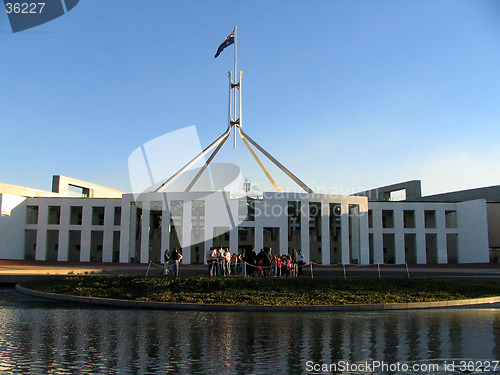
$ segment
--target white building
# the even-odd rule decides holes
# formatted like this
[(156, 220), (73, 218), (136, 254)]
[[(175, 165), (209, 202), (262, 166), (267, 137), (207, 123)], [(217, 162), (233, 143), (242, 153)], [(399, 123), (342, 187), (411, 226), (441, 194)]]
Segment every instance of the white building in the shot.
[[(437, 202), (426, 201), (413, 181), (349, 196), (297, 193), (264, 193), (262, 199), (245, 198), (231, 199), (228, 192), (146, 193), (136, 197), (97, 185), (55, 175), (52, 192), (0, 184), (0, 258), (57, 261), (144, 263), (151, 261), (160, 262), (164, 249), (182, 248), (184, 264), (203, 263), (206, 251), (212, 246), (230, 247), (231, 252), (242, 252), (249, 248), (273, 248), (273, 254), (286, 254), (293, 248), (303, 250), (306, 260), (321, 264), (374, 264), (478, 263), (490, 261), (490, 252), (499, 248), (496, 230), (500, 216), (500, 204), (489, 203), (490, 199), (453, 200)], [(390, 201), (390, 192), (405, 190), (406, 201)], [(379, 200), (370, 200), (375, 191)]]

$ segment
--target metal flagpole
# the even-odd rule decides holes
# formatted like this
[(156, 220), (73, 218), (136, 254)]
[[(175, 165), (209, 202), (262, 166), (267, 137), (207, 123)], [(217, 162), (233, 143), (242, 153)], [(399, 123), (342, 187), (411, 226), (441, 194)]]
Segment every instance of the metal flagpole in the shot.
[[(237, 87), (237, 81), (236, 83), (237, 77), (237, 26), (235, 26), (234, 31), (234, 66), (233, 79), (234, 79), (232, 87), (233, 87), (233, 121), (236, 122), (237, 120), (236, 115), (237, 117), (237, 95), (236, 91)], [(233, 148), (236, 148), (236, 143), (237, 137), (236, 132), (235, 130), (233, 136), (234, 134)]]
[(228, 71), (229, 84), (228, 101), (228, 130), (230, 130), (232, 126), (232, 121), (231, 114), (232, 102), (231, 103), (232, 96), (232, 72), (230, 71)]
[[(239, 135), (257, 162), (278, 192), (280, 190), (250, 145), (251, 144), (255, 147), (288, 176), (309, 194), (315, 194), (310, 188), (283, 165), (245, 133), (242, 129), (242, 103), (241, 86), (242, 72), (238, 72), (237, 67), (237, 26), (235, 26), (233, 31), (234, 41), (234, 72), (228, 71), (229, 78), (228, 125), (227, 131), (217, 139), (189, 162), (172, 176), (155, 189), (154, 192), (162, 192), (173, 182), (213, 149), (215, 150), (201, 168), (185, 190), (186, 192), (190, 191), (204, 171), (212, 161), (229, 137), (231, 130), (234, 130), (234, 143), (233, 147), (236, 148), (237, 137), (236, 132), (238, 130)], [(220, 47), (226, 48), (223, 43)]]

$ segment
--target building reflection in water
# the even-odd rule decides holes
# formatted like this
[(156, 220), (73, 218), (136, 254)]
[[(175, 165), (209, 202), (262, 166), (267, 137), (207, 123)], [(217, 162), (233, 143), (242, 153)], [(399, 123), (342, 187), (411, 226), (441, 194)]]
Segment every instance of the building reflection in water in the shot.
[(270, 313), (178, 312), (150, 310), (51, 308), (0, 308), (0, 373), (31, 373), (140, 373), (233, 374), (266, 373), (273, 372), (304, 373), (306, 360), (316, 363), (335, 363), (342, 360), (353, 362), (376, 360), (390, 363), (442, 358), (500, 359), (500, 309), (471, 309), (352, 313)]

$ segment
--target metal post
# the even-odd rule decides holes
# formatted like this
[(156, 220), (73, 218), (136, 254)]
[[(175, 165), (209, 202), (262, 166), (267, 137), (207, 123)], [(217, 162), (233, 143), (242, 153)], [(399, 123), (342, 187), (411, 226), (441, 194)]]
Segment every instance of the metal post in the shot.
[(346, 271), (345, 264), (342, 264), (343, 268), (344, 279), (347, 279), (346, 275)]
[(175, 174), (166, 181), (159, 186), (154, 192), (161, 192), (171, 183), (175, 180), (199, 160), (206, 154), (215, 147), (230, 133), (230, 129), (229, 129), (209, 146), (194, 158), (187, 164), (182, 168)]
[(306, 185), (292, 173), (277, 160), (251, 138), (241, 129), (240, 130), (242, 135), (251, 143), (271, 161), (287, 175), (308, 193), (310, 194), (314, 194), (314, 192)]
[[(234, 70), (233, 75), (234, 75), (233, 94), (233, 113), (234, 119), (233, 119), (236, 123), (237, 119), (236, 117), (237, 115), (237, 81), (236, 83), (237, 77), (237, 28), (235, 25), (234, 32)], [(234, 141), (233, 148), (236, 148), (236, 131), (234, 134)]]
[(311, 261), (310, 265), (311, 279), (313, 279), (313, 266)]
[[(241, 129), (242, 128), (238, 128), (238, 129), (240, 136), (247, 148), (263, 171), (264, 173), (270, 181), (273, 186), (277, 192), (281, 192), (281, 190), (275, 181), (265, 167), (257, 155), (253, 150), (242, 134)], [(236, 128), (235, 131), (236, 133)]]
[(232, 125), (231, 124), (232, 119), (231, 115), (232, 101), (231, 102), (232, 96), (232, 72), (230, 71), (228, 71), (229, 84), (228, 103), (228, 130), (230, 130)]
[(241, 129), (242, 127), (242, 92), (241, 81), (243, 72), (241, 70), (239, 73), (239, 83), (238, 87), (239, 91), (239, 124), (238, 124)]
[(378, 271), (378, 275), (379, 281), (381, 279), (380, 264), (381, 263), (377, 263)]
[(405, 263), (407, 274), (408, 279), (410, 279), (410, 275), (409, 271), (408, 264), (406, 261)]
[(185, 192), (189, 192), (196, 183), (213, 159), (221, 148), (222, 147), (229, 136), (229, 134), (227, 134), (220, 143), (215, 150), (210, 156), (194, 178), (185, 190)]
[(148, 276), (148, 275), (151, 265), (152, 261), (150, 261), (148, 265), (147, 271), (145, 277), (146, 279)]

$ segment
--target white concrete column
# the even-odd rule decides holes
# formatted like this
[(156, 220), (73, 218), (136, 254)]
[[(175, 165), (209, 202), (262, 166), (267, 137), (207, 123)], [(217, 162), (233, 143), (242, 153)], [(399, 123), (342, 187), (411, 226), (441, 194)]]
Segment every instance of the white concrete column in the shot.
[(446, 226), (445, 217), (445, 210), (440, 209), (436, 211), (436, 219), (437, 241), (437, 262), (440, 263), (444, 263), (444, 264), (448, 263), (447, 250)]
[[(121, 231), (120, 242), (120, 262), (125, 263), (130, 263), (132, 257), (136, 258), (135, 257), (136, 230), (137, 222), (137, 206), (132, 205), (132, 200), (125, 202), (122, 206), (122, 227), (125, 229)], [(123, 224), (126, 222), (128, 224)]]
[(46, 260), (47, 248), (47, 234), (48, 212), (48, 206), (44, 204), (44, 205), (40, 204), (39, 207), (38, 220), (36, 245), (35, 260)]
[(90, 205), (83, 205), (82, 210), (82, 224), (81, 237), (80, 260), (82, 262), (90, 262), (91, 254), (90, 255), (91, 247), (90, 249), (91, 243), (91, 233), (92, 215), (92, 211), (93, 207)]
[(374, 264), (384, 264), (383, 249), (383, 244), (382, 221), (382, 210), (378, 208), (372, 210), (373, 228), (373, 240)]
[(404, 234), (403, 211), (401, 208), (396, 208), (394, 211), (394, 219), (395, 241), (395, 264), (404, 264), (406, 260), (405, 257)]
[(183, 204), (182, 229), (182, 241), (181, 241), (183, 249), (182, 250), (182, 254), (183, 258), (182, 263), (185, 264), (191, 264), (191, 247), (192, 241), (191, 237), (192, 217), (192, 201), (187, 201), (185, 200)]
[(369, 264), (369, 246), (368, 223), (368, 205), (359, 205), (359, 233), (360, 245), (359, 243), (360, 249), (360, 264), (365, 265)]
[[(229, 234), (230, 236), (229, 243), (229, 247), (231, 252), (237, 252), (239, 251), (238, 236), (238, 227), (233, 227), (235, 228), (230, 228)], [(212, 242), (213, 244), (213, 240), (212, 238)]]
[[(140, 263), (149, 263), (149, 244), (150, 222), (150, 201), (145, 199), (142, 203), (142, 210), (141, 229), (140, 227), (141, 233), (140, 256)], [(144, 197), (148, 196), (145, 193), (143, 196)]]
[(301, 247), (302, 253), (307, 263), (311, 262), (310, 251), (310, 244), (309, 221), (309, 217), (310, 213), (309, 200), (307, 199), (300, 199), (301, 208), (300, 212), (301, 232)]
[(274, 201), (272, 202), (275, 207), (281, 206), (281, 215), (277, 216), (277, 220), (279, 223), (280, 232), (279, 235), (279, 239), (280, 255), (288, 254), (288, 221), (287, 210), (288, 200), (283, 200), (281, 201)]
[[(206, 227), (208, 226), (205, 227), (204, 238), (203, 260), (204, 264), (207, 264), (207, 260), (206, 257), (208, 252), (213, 245), (213, 232), (214, 228), (212, 226)], [(230, 249), (231, 253), (235, 252), (238, 254), (237, 244), (236, 246), (231, 246), (231, 241), (230, 243)]]
[(256, 253), (257, 253), (262, 249), (264, 245), (263, 234), (263, 227), (257, 226), (259, 227), (256, 226), (254, 230), (255, 230), (255, 245)]
[(415, 217), (416, 239), (416, 248), (417, 264), (426, 264), (427, 259), (426, 258), (426, 248), (425, 229), (425, 225), (424, 210), (421, 208), (415, 210)]
[(69, 233), (70, 211), (70, 206), (65, 204), (61, 204), (60, 213), (60, 224), (58, 244), (58, 250), (57, 261), (68, 261), (69, 247)]
[(170, 209), (169, 207), (166, 193), (162, 193), (162, 211), (161, 234), (161, 249), (162, 263), (163, 261), (163, 254), (166, 249), (173, 250), (170, 247)]
[(130, 233), (134, 230), (131, 224), (131, 202), (128, 198), (128, 196), (123, 196), (121, 204), (121, 215), (120, 238), (119, 261), (121, 263), (130, 263)]
[(342, 201), (341, 206), (341, 264), (350, 264), (349, 249), (349, 216), (348, 203)]
[(114, 206), (106, 205), (104, 208), (104, 224), (103, 243), (102, 262), (113, 262), (113, 237), (114, 215)]
[(330, 224), (329, 211), (329, 202), (323, 199), (321, 207), (322, 212), (321, 213), (321, 231), (322, 241), (321, 239), (322, 247), (322, 264), (329, 265), (331, 261), (330, 252), (330, 227), (329, 222)]

